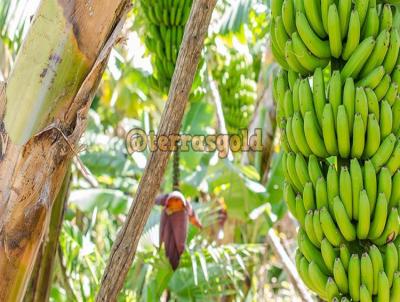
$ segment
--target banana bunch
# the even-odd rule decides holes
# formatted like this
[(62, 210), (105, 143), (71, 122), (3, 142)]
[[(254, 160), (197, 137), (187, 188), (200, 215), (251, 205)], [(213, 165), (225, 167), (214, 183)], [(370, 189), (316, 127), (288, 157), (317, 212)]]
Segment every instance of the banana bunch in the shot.
[(400, 12), (396, 1), (358, 0), (271, 0), (271, 49), (277, 61), (283, 69), (273, 80), (273, 96), (277, 106), (277, 121), (281, 131), (281, 140), (284, 151), (282, 162), (285, 176), (284, 195), (289, 210), (299, 222), (298, 249), (296, 256), (297, 269), (306, 285), (323, 299), (329, 301), (400, 301), (400, 213), (400, 55)]
[(384, 166), (377, 175), (371, 161), (366, 161), (363, 168), (357, 159), (351, 159), (349, 166), (342, 165), (339, 172), (335, 165), (326, 160), (320, 161), (315, 155), (305, 158), (301, 153), (284, 153), (283, 162), (286, 181), (284, 188), (284, 196), (290, 211), (300, 222), (296, 260), (297, 269), (305, 284), (322, 298), (328, 301), (372, 301), (373, 297), (378, 301), (400, 301), (400, 241), (398, 235), (400, 223), (398, 208), (400, 197), (400, 173), (398, 169), (393, 176), (389, 169)]
[[(400, 24), (400, 12), (398, 8), (388, 3), (374, 0), (271, 0), (271, 47), (274, 55), (279, 64), (286, 70), (290, 69), (302, 75), (308, 75), (318, 68), (325, 68), (333, 59), (341, 68), (342, 81), (348, 77), (356, 78), (361, 74), (364, 78), (377, 67), (383, 65), (386, 74), (390, 74), (396, 65), (400, 44), (399, 28)], [(370, 56), (374, 60), (369, 60)]]
[(389, 168), (383, 166), (377, 175), (372, 160), (365, 161), (363, 167), (357, 159), (352, 159), (348, 165), (342, 165), (339, 170), (336, 165), (326, 162), (321, 162), (313, 154), (307, 159), (301, 153), (284, 153), (283, 164), (286, 181), (284, 188), (284, 195), (289, 209), (309, 238), (314, 245), (319, 248), (322, 239), (326, 238), (333, 246), (338, 247), (343, 243), (357, 243), (361, 240), (366, 240), (370, 243), (380, 246), (393, 241), (398, 235), (400, 224), (400, 218), (398, 210), (400, 197), (400, 171), (398, 170), (393, 174)]
[(145, 43), (149, 51), (153, 54), (152, 59), (153, 67), (155, 70), (155, 79), (162, 91), (167, 92), (175, 69), (175, 66), (183, 36), (185, 26), (188, 20), (193, 0), (160, 0), (156, 1), (146, 0), (141, 0), (140, 5), (147, 21)]
[(357, 251), (349, 244), (344, 243), (337, 247), (331, 244), (327, 238), (323, 238), (318, 248), (314, 245), (303, 229), (300, 229), (298, 237), (299, 248), (296, 254), (296, 267), (301, 277), (307, 286), (317, 293), (325, 300), (330, 301), (358, 301), (365, 302), (369, 301), (390, 302), (395, 302), (400, 301), (400, 266), (399, 264), (400, 246), (392, 242), (381, 249), (373, 244), (366, 247), (361, 253)]
[[(290, 70), (287, 74), (284, 70), (274, 80), (274, 97), (277, 102), (277, 113), (278, 123), (281, 125), (285, 150), (289, 152), (302, 153), (305, 157), (314, 154), (322, 159), (331, 156), (339, 156), (343, 159), (355, 158), (360, 159), (371, 159), (377, 170), (386, 164), (393, 172), (400, 167), (400, 143), (397, 138), (400, 134), (400, 98), (398, 93), (400, 74), (400, 70), (398, 66), (393, 73), (393, 82), (389, 75), (384, 76), (378, 81), (374, 81), (369, 77), (356, 80), (350, 77), (343, 82), (339, 71), (333, 71), (328, 83), (325, 85), (323, 70), (317, 67), (312, 78), (300, 78)], [(384, 67), (378, 67), (374, 73), (378, 73)]]
[(257, 96), (257, 90), (251, 57), (241, 53), (235, 52), (231, 52), (228, 61), (225, 56), (223, 57), (217, 57), (217, 65), (213, 72), (215, 79), (220, 87), (219, 91), (221, 96), (222, 107), (228, 132), (231, 133), (238, 133), (240, 129), (244, 129), (248, 127), (254, 108), (255, 101)]

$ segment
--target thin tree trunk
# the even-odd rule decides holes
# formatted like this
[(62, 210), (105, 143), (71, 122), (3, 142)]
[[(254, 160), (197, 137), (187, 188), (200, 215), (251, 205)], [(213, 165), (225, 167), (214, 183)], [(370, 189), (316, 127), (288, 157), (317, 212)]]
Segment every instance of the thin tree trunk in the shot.
[[(107, 266), (102, 279), (97, 301), (103, 301), (112, 302), (116, 301), (118, 294), (123, 286), (126, 276), (135, 256), (137, 245), (153, 205), (163, 177), (170, 153), (158, 150), (151, 154), (138, 188), (137, 193), (126, 220), (113, 246)], [(179, 131), (190, 91), (198, 64), (213, 10), (217, 0), (195, 0), (193, 4), (189, 20), (187, 24), (170, 89), (169, 96), (162, 115), (158, 134), (163, 136), (176, 135)]]
[(88, 110), (106, 64), (110, 51), (120, 32), (129, 2), (128, 0), (99, 0), (95, 1), (79, 0), (72, 1), (62, 0), (42, 0), (27, 36), (20, 50), (5, 90), (0, 88), (0, 137), (7, 143), (1, 147), (0, 168), (0, 301), (20, 301), (24, 296), (41, 242), (49, 223), (52, 204), (59, 191), (69, 164), (77, 149), (78, 141), (85, 129)]
[(51, 283), (53, 275), (53, 270), (59, 244), (59, 234), (60, 236), (66, 206), (68, 197), (71, 178), (71, 173), (68, 172), (64, 180), (61, 188), (52, 208), (49, 228), (47, 238), (43, 243), (40, 251), (41, 257), (37, 259), (37, 263), (36, 264), (37, 268), (35, 276), (32, 273), (31, 283), (23, 302), (32, 302), (30, 301), (41, 302), (48, 301), (51, 288)]

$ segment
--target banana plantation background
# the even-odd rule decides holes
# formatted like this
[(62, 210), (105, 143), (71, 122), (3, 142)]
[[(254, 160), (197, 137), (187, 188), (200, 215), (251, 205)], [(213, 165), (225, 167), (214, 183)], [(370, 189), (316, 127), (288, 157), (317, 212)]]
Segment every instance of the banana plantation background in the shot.
[[(181, 152), (179, 163), (174, 165), (171, 158), (164, 177), (160, 194), (172, 192), (177, 169), (179, 170), (180, 190), (193, 207), (203, 227), (189, 227), (185, 250), (177, 269), (173, 270), (159, 242), (160, 217), (163, 209), (159, 205), (153, 208), (140, 239), (137, 253), (119, 297), (120, 301), (310, 301), (317, 299), (305, 289), (295, 270), (296, 230), (298, 224), (287, 211), (283, 198), (284, 181), (279, 133), (276, 129), (276, 115), (272, 95), (272, 76), (279, 71), (269, 46), (270, 4), (268, 0), (219, 0), (215, 8), (181, 128), (181, 133), (197, 135), (201, 134), (234, 133), (243, 128), (262, 128), (264, 148), (262, 152), (234, 153), (222, 160), (216, 153), (198, 152)], [(133, 1), (122, 34), (112, 52), (89, 113), (88, 127), (80, 143), (79, 155), (74, 157), (51, 215), (50, 228), (41, 247), (23, 301), (41, 301), (46, 296), (52, 301), (94, 301), (115, 239), (128, 213), (149, 157), (149, 152), (128, 154), (125, 137), (131, 128), (142, 128), (147, 132), (158, 129), (189, 11), (192, 1), (182, 1), (181, 20), (173, 20), (174, 32), (162, 25), (157, 28), (158, 11), (166, 1)], [(40, 0), (1, 0), (0, 8), (0, 81), (7, 81)], [(50, 274), (40, 274), (40, 262), (50, 264)], [(0, 160), (4, 142), (0, 131)], [(160, 45), (163, 40), (173, 47)], [(54, 251), (46, 249), (50, 244)]]

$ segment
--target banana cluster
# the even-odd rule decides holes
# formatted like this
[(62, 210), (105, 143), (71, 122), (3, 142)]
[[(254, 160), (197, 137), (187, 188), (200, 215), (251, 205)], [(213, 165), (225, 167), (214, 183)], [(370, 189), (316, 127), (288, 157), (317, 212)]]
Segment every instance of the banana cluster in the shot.
[(305, 284), (323, 299), (329, 301), (400, 301), (400, 217), (399, 213), (400, 197), (400, 34), (400, 10), (396, 5), (400, 1), (355, 0), (271, 0), (271, 48), (276, 59), (283, 69), (273, 80), (273, 95), (277, 105), (277, 121), (281, 131), (281, 140), (284, 151), (282, 162), (285, 175), (284, 196), (289, 210), (299, 222), (298, 249), (296, 256), (297, 269)]
[(400, 168), (400, 142), (397, 138), (400, 133), (400, 99), (398, 92), (400, 70), (398, 66), (393, 73), (393, 80), (388, 74), (375, 85), (365, 78), (356, 81), (349, 76), (343, 83), (339, 71), (333, 71), (326, 88), (323, 71), (319, 68), (316, 69), (312, 78), (298, 78), (296, 73), (283, 71), (274, 80), (274, 97), (278, 104), (277, 109), (277, 117), (282, 130), (282, 141), (286, 152), (302, 153), (305, 157), (314, 154), (322, 159), (331, 156), (339, 156), (343, 159), (355, 158), (360, 159), (371, 159), (377, 171), (385, 165), (393, 172)]
[[(271, 25), (271, 46), (275, 57), (281, 66), (286, 70), (290, 69), (302, 75), (312, 74), (316, 68), (324, 68), (330, 63), (331, 59), (337, 59), (339, 64), (343, 64), (341, 72), (342, 79), (349, 77), (357, 78), (361, 72), (364, 78), (376, 67), (382, 65), (386, 73), (390, 74), (396, 65), (400, 44), (399, 30), (400, 20), (400, 10), (387, 3), (381, 4), (375, 0), (276, 0), (271, 3), (272, 20)], [(374, 55), (369, 62), (370, 56), (374, 51)]]
[(326, 238), (333, 246), (338, 247), (342, 244), (354, 242), (358, 244), (362, 239), (381, 247), (397, 238), (399, 230), (399, 223), (398, 202), (400, 198), (400, 170), (393, 175), (389, 169), (384, 166), (377, 175), (372, 161), (365, 161), (363, 168), (357, 159), (352, 159), (349, 166), (344, 165), (338, 170), (337, 165), (321, 162), (313, 155), (307, 159), (300, 154), (290, 153), (284, 155), (283, 161), (286, 183), (284, 189), (284, 194), (290, 211), (298, 220), (307, 237), (316, 247), (320, 248), (322, 239)]
[(236, 52), (235, 53), (231, 53), (230, 60), (227, 61), (225, 57), (218, 61), (217, 68), (214, 69), (213, 73), (218, 84), (221, 89), (219, 89), (225, 119), (228, 132), (231, 133), (238, 133), (240, 129), (244, 129), (248, 127), (252, 115), (254, 110), (254, 106), (257, 95), (256, 90), (257, 90), (256, 85), (251, 58)]
[(193, 0), (160, 0), (156, 1), (146, 0), (141, 0), (140, 3), (148, 24), (146, 29), (147, 31), (145, 40), (146, 48), (153, 54), (152, 59), (153, 66), (155, 70), (155, 78), (161, 90), (167, 92), (175, 69), (175, 66), (183, 36), (185, 26), (188, 20)]
[(399, 261), (400, 249), (395, 243), (389, 243), (383, 249), (379, 249), (376, 245), (370, 245), (364, 249), (361, 253), (351, 253), (352, 248), (351, 245), (343, 243), (338, 247), (334, 247), (325, 237), (320, 244), (320, 248), (316, 248), (309, 239), (303, 230), (300, 230), (298, 235), (299, 249), (296, 254), (296, 267), (301, 277), (307, 286), (317, 293), (325, 300), (330, 301), (357, 301), (366, 302), (373, 301), (386, 302), (393, 302), (400, 301), (400, 265)]

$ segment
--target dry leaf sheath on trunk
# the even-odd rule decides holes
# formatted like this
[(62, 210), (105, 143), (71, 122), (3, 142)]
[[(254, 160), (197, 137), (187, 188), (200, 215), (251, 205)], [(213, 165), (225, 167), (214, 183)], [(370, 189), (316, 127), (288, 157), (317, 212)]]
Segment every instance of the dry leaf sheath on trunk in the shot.
[(103, 72), (111, 49), (119, 34), (129, 4), (128, 0), (102, 0), (90, 1), (42, 0), (27, 36), (20, 51), (5, 89), (0, 87), (0, 274), (0, 302), (20, 301), (24, 295), (40, 244), (48, 226), (52, 204), (59, 191), (71, 158), (77, 148), (78, 141), (85, 129), (88, 109)]
[[(149, 215), (165, 171), (169, 156), (169, 152), (155, 151), (151, 155), (139, 185), (135, 200), (130, 210), (126, 220), (113, 246), (106, 270), (103, 276), (99, 293), (97, 297), (97, 301), (115, 302), (118, 294), (122, 287), (129, 269), (134, 258), (138, 242)], [(193, 4), (191, 14), (187, 24), (170, 89), (168, 100), (161, 118), (161, 123), (159, 129), (159, 135), (171, 135), (179, 133), (180, 127), (188, 97), (191, 88), (210, 21), (216, 0), (195, 0)]]

